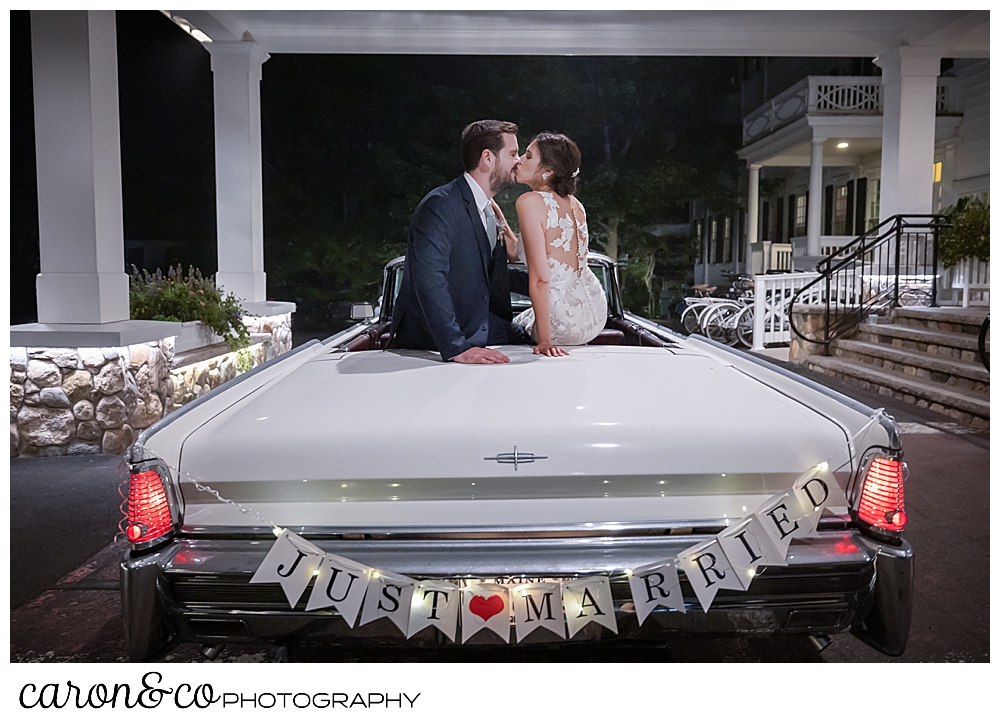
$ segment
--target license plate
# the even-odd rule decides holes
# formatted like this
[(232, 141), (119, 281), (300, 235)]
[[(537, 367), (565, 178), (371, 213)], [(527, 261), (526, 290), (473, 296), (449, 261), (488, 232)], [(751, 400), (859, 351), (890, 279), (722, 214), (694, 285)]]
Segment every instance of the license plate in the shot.
[(448, 579), (449, 582), (461, 588), (464, 588), (474, 584), (484, 584), (501, 585), (508, 588), (512, 588), (518, 585), (540, 583), (558, 583), (574, 579), (570, 576), (558, 578), (552, 577), (536, 577), (515, 575), (513, 576), (499, 576), (487, 578), (458, 578)]

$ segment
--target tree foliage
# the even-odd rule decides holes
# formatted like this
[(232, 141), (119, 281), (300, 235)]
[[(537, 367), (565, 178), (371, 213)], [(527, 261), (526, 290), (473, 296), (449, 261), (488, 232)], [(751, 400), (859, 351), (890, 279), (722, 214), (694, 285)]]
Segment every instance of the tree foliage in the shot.
[[(329, 314), (336, 303), (375, 299), (383, 263), (404, 251), (408, 219), (425, 193), (461, 174), (460, 132), (468, 122), (489, 116), (519, 123), (522, 153), (531, 136), (545, 129), (566, 133), (579, 144), (583, 156), (578, 195), (586, 207), (594, 250), (653, 266), (653, 273), (692, 273), (669, 261), (683, 254), (686, 242), (649, 233), (652, 224), (686, 221), (691, 198), (726, 198), (735, 174), (736, 114), (724, 104), (731, 88), (732, 60), (719, 58), (368, 56), (314, 56), (280, 55), (266, 62), (262, 86), (266, 269), (272, 294), (300, 301), (300, 318), (312, 309)], [(518, 186), (497, 198), (516, 226), (513, 201), (526, 188)], [(636, 305), (643, 307), (651, 290), (645, 272)]]
[(988, 262), (990, 257), (989, 212), (989, 202), (977, 197), (962, 197), (955, 206), (944, 210), (944, 215), (948, 216), (952, 226), (942, 231), (939, 240), (939, 260), (943, 268), (953, 266), (969, 258), (977, 258), (981, 261)]

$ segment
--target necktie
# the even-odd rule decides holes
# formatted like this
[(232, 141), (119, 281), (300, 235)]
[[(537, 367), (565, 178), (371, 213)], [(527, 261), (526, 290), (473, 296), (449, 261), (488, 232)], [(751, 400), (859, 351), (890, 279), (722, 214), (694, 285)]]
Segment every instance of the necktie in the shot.
[(484, 210), (486, 221), (486, 228), (491, 250), (494, 249), (497, 241), (497, 224), (496, 217), (492, 208), (492, 204), (487, 204)]

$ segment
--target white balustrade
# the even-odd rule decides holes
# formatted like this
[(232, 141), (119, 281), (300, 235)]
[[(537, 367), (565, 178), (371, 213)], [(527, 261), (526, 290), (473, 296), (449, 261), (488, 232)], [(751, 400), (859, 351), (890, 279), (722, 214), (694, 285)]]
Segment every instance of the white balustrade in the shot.
[[(881, 115), (883, 106), (881, 76), (808, 76), (772, 98), (743, 118), (743, 142), (747, 145), (786, 124), (807, 114), (816, 115)], [(941, 114), (951, 114), (956, 112), (956, 91), (955, 78), (938, 78), (936, 113)]]
[(964, 308), (971, 306), (989, 306), (989, 290), (990, 286), (989, 269), (990, 263), (974, 258), (965, 260), (954, 266), (945, 269), (941, 276), (939, 296), (939, 302), (946, 305), (960, 305)]
[[(815, 271), (789, 274), (759, 275), (755, 276), (754, 323), (753, 350), (764, 350), (765, 344), (776, 343), (786, 343), (791, 341), (791, 332), (789, 320), (789, 308), (792, 298), (796, 292), (819, 276)], [(813, 297), (823, 294), (825, 288), (821, 287), (806, 293), (809, 299), (804, 299), (803, 304), (819, 303)]]

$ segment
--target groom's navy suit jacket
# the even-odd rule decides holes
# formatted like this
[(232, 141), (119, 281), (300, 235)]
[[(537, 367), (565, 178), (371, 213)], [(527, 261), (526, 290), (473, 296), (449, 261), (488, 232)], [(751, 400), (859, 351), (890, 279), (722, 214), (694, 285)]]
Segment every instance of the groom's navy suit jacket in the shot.
[(446, 362), (470, 348), (508, 342), (511, 314), (509, 283), (505, 245), (501, 241), (492, 252), (471, 188), (463, 175), (455, 180), (430, 192), (419, 204), (411, 220), (402, 280), (394, 306), (392, 323), (393, 347), (438, 350)]

